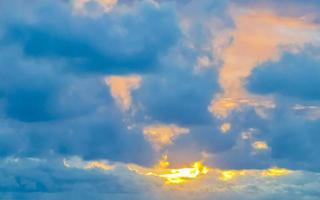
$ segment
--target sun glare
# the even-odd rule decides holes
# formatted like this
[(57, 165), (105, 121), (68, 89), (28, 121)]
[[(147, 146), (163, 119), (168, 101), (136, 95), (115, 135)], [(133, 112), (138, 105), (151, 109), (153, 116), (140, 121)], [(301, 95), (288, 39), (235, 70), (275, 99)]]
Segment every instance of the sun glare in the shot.
[(151, 168), (146, 168), (136, 165), (128, 165), (129, 170), (133, 171), (136, 173), (147, 176), (152, 176), (157, 177), (163, 179), (166, 184), (180, 184), (184, 183), (201, 178), (203, 176), (208, 175), (209, 171), (211, 172), (210, 175), (216, 177), (221, 181), (226, 182), (231, 181), (239, 177), (248, 175), (257, 174), (264, 177), (275, 177), (284, 176), (289, 174), (293, 171), (283, 168), (279, 168), (275, 167), (259, 171), (253, 170), (227, 170), (216, 168), (214, 169), (210, 167), (204, 165), (202, 161), (197, 161), (192, 163), (189, 167), (175, 168), (170, 168), (170, 163), (168, 160), (168, 155), (163, 155), (159, 162)]
[(183, 183), (189, 180), (195, 179), (199, 177), (208, 173), (209, 171), (209, 167), (205, 166), (201, 161), (199, 161), (192, 163), (190, 167), (174, 168), (169, 168), (170, 164), (168, 160), (168, 156), (167, 155), (163, 155), (161, 160), (152, 168), (142, 168), (134, 165), (128, 166), (129, 169), (138, 173), (146, 175), (151, 176), (159, 177), (165, 180), (165, 183), (170, 184), (174, 184)]

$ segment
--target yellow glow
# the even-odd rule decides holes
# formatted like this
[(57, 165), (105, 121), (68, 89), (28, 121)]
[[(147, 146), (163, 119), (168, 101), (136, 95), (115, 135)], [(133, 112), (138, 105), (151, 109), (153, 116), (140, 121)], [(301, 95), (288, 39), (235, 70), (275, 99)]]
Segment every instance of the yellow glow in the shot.
[(115, 169), (114, 168), (114, 166), (109, 165), (105, 163), (96, 161), (93, 161), (89, 163), (83, 168), (86, 169), (90, 169), (97, 168), (108, 171), (109, 170)]
[(164, 179), (167, 184), (174, 184), (183, 183), (189, 180), (195, 179), (199, 177), (208, 173), (209, 172), (209, 168), (204, 165), (201, 161), (194, 162), (190, 167), (177, 168), (173, 169), (168, 168), (170, 165), (167, 155), (164, 155), (157, 165), (156, 165), (152, 168), (149, 169), (140, 167), (135, 165), (129, 165), (128, 168), (132, 171), (134, 171), (140, 174), (151, 176), (155, 176)]
[(161, 159), (158, 163), (159, 164), (154, 167), (159, 168), (165, 168), (169, 167), (170, 163), (168, 160), (168, 155), (166, 154), (164, 154)]
[(262, 176), (282, 176), (290, 174), (292, 172), (289, 170), (284, 168), (280, 168), (275, 167), (265, 170), (262, 172)]
[(225, 170), (217, 168), (216, 169), (206, 166), (200, 161), (192, 163), (190, 167), (176, 168), (170, 168), (170, 163), (167, 155), (163, 155), (161, 160), (154, 167), (150, 168), (146, 168), (136, 165), (128, 165), (128, 169), (142, 175), (148, 176), (152, 176), (157, 177), (163, 179), (166, 184), (182, 184), (191, 181), (195, 181), (205, 175), (218, 178), (221, 181), (226, 182), (231, 181), (241, 176), (245, 176), (258, 175), (262, 177), (268, 177), (283, 176), (293, 172), (284, 168), (280, 168), (274, 167), (269, 169), (261, 170), (245, 170), (247, 169), (239, 170)]
[(218, 170), (219, 174), (220, 174), (219, 179), (223, 181), (228, 181), (233, 179), (237, 177), (238, 176), (242, 176), (246, 174), (246, 171), (244, 170)]
[(268, 144), (264, 141), (257, 141), (252, 144), (252, 145), (254, 149), (263, 150), (265, 150), (269, 148)]
[(194, 162), (190, 168), (171, 169), (169, 173), (165, 174), (156, 174), (152, 173), (152, 175), (155, 175), (163, 178), (166, 179), (167, 183), (174, 183), (174, 184), (178, 183), (182, 183), (190, 179), (194, 179), (203, 174), (207, 174), (209, 170), (209, 169), (200, 162)]

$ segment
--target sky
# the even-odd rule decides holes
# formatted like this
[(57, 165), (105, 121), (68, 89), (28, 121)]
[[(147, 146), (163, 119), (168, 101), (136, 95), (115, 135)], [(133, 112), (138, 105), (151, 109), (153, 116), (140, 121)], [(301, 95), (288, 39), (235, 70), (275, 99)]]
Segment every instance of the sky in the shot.
[(0, 200), (33, 199), (56, 200), (63, 199), (134, 200), (320, 200), (320, 192), (320, 3), (316, 0), (304, 1), (294, 0), (126, 0), (0, 0)]

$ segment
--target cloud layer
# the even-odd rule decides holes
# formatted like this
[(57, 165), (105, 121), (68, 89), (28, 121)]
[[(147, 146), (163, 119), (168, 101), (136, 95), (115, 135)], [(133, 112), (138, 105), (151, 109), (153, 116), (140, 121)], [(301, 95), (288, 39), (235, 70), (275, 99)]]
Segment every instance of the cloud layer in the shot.
[[(202, 0), (198, 1), (150, 0), (137, 1), (117, 0), (35, 0), (31, 3), (18, 0), (3, 0), (0, 5), (0, 198), (5, 199), (156, 199), (190, 199), (205, 200), (215, 198), (223, 200), (244, 199), (260, 200), (277, 199), (319, 199), (319, 183), (320, 161), (319, 157), (320, 103), (319, 10), (319, 3), (312, 1), (303, 4), (299, 1), (264, 1)], [(197, 161), (206, 165), (212, 170), (197, 179), (178, 185), (166, 185), (162, 178), (132, 170), (130, 166), (147, 171), (158, 170), (161, 159), (167, 158), (162, 164), (173, 169), (184, 169)], [(279, 177), (265, 176), (269, 169), (279, 169), (293, 173)]]

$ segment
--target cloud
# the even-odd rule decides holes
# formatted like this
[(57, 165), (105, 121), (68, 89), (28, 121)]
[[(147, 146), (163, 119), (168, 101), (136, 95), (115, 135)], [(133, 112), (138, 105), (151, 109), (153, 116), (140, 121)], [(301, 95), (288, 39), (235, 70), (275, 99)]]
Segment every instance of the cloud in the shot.
[(264, 63), (254, 70), (253, 69), (252, 75), (248, 77), (247, 82), (247, 86), (250, 91), (254, 93), (263, 95), (270, 94), (277, 94), (290, 97), (297, 98), (305, 100), (320, 100), (320, 89), (316, 86), (320, 84), (320, 59), (311, 52), (305, 52), (303, 51), (295, 54), (289, 53), (284, 54), (279, 61), (269, 62)]
[[(0, 59), (1, 65), (0, 73), (3, 78), (3, 80), (0, 85), (0, 90), (5, 101), (6, 106), (4, 108), (6, 114), (10, 117), (29, 122), (41, 120), (44, 121), (55, 119), (57, 114), (50, 106), (54, 107), (54, 98), (57, 102), (57, 97), (59, 92), (67, 82), (65, 78), (59, 78), (59, 74), (55, 72), (50, 64), (40, 62), (36, 63), (29, 59), (26, 59), (21, 53), (18, 48), (8, 46), (7, 48), (3, 47), (1, 49), (2, 55)], [(37, 67), (41, 64), (41, 68)]]
[(60, 160), (18, 159), (8, 159), (6, 160), (1, 160), (0, 175), (1, 179), (0, 190), (1, 192), (0, 197), (6, 199), (33, 199), (37, 198), (46, 199), (54, 199), (69, 198), (86, 199), (90, 198), (97, 199), (136, 199), (142, 200), (151, 198), (158, 200), (170, 199), (175, 200), (181, 199), (194, 200), (207, 200), (218, 197), (222, 200), (231, 200), (236, 198), (246, 200), (267, 200), (271, 198), (280, 199), (317, 199), (319, 195), (318, 189), (319, 185), (319, 174), (307, 172), (294, 171), (277, 176), (271, 175), (271, 170), (249, 170), (230, 179), (226, 180), (218, 178), (221, 174), (216, 170), (209, 171), (208, 174), (180, 185), (165, 185), (163, 181), (159, 178), (137, 174), (126, 167), (120, 164), (112, 170), (92, 169), (86, 169), (69, 167), (65, 167)]
[(172, 144), (174, 139), (180, 135), (189, 133), (189, 129), (185, 128), (179, 127), (173, 124), (169, 125), (161, 124), (157, 124), (155, 125), (151, 125), (144, 127), (144, 131), (143, 129), (144, 134), (152, 144), (156, 150), (159, 150), (163, 148), (163, 146), (169, 145)]
[[(266, 132), (269, 136), (266, 138), (271, 149), (272, 156), (273, 160), (277, 162), (283, 166), (296, 169), (301, 169), (317, 171), (320, 169), (320, 161), (316, 155), (320, 152), (316, 141), (319, 139), (317, 134), (317, 130), (319, 130), (319, 120), (309, 120), (299, 116), (290, 114), (283, 105), (281, 109), (280, 107), (277, 112), (277, 116), (274, 120), (270, 122), (270, 126)], [(281, 115), (280, 112), (284, 112)]]
[[(240, 105), (247, 104), (255, 106), (258, 105), (266, 105), (268, 108), (271, 103), (265, 98), (263, 99), (254, 97), (247, 92), (244, 86), (243, 79), (249, 77), (252, 70), (260, 66), (260, 63), (267, 61), (277, 60), (280, 56), (283, 49), (292, 51), (296, 51), (305, 44), (310, 43), (320, 43), (317, 36), (319, 33), (319, 28), (318, 24), (299, 17), (291, 16), (279, 15), (265, 9), (259, 8), (255, 10), (236, 8), (230, 9), (236, 27), (230, 31), (229, 35), (225, 34), (220, 37), (229, 38), (223, 40), (229, 41), (229, 45), (222, 51), (220, 56), (223, 62), (219, 75), (219, 82), (223, 90), (223, 95), (218, 95), (212, 101), (209, 110), (217, 116), (224, 117), (228, 115), (229, 111), (239, 107)], [(218, 42), (222, 39), (219, 37), (213, 43)]]
[[(156, 66), (159, 57), (177, 42), (179, 38), (180, 32), (174, 10), (172, 6), (165, 4), (157, 6), (149, 1), (145, 1), (135, 4), (125, 12), (116, 9), (108, 13), (104, 12), (101, 16), (97, 17), (83, 16), (72, 13), (72, 7), (65, 3), (58, 2), (52, 3), (49, 1), (40, 2), (39, 0), (33, 8), (27, 7), (25, 13), (33, 13), (30, 20), (28, 15), (17, 19), (11, 15), (3, 16), (4, 36), (2, 40), (6, 43), (11, 43), (19, 45), (27, 56), (39, 59), (49, 59), (53, 61), (60, 61), (63, 63), (62, 67), (69, 71), (88, 73), (113, 73), (142, 72), (149, 71)], [(3, 6), (2, 10), (8, 8)]]
[[(143, 78), (143, 83), (139, 90), (135, 91), (134, 97), (141, 106), (141, 112), (145, 114), (152, 121), (168, 124), (172, 123), (180, 125), (205, 124), (211, 122), (212, 118), (206, 107), (210, 102), (212, 94), (219, 90), (219, 86), (217, 84), (216, 71), (212, 69), (208, 69), (198, 74), (194, 73), (191, 67), (177, 65), (176, 68), (163, 67), (164, 71), (159, 71), (157, 75), (151, 75)], [(189, 65), (192, 63), (196, 63), (196, 57), (195, 60), (190, 59)]]
[(109, 173), (102, 173), (101, 171), (93, 170), (87, 170), (72, 168), (67, 168), (58, 160), (17, 159), (9, 159), (5, 161), (1, 160), (1, 172), (0, 197), (3, 199), (58, 199), (69, 198), (86, 199), (90, 198), (97, 199), (119, 199), (119, 197), (126, 199), (132, 194), (138, 197), (141, 192), (139, 187), (132, 185), (127, 187), (124, 183), (124, 179), (122, 180)]
[[(5, 49), (1, 48), (2, 55), (0, 59), (1, 64), (0, 73), (3, 78), (0, 84), (1, 103), (0, 156), (4, 157), (16, 155), (23, 157), (40, 157), (68, 155), (77, 155), (87, 159), (102, 158), (149, 164), (153, 163), (152, 148), (144, 138), (141, 130), (127, 130), (128, 124), (122, 121), (124, 117), (114, 103), (102, 76), (79, 76), (61, 73), (55, 70), (55, 65), (51, 63), (27, 58), (15, 47)], [(131, 156), (128, 152), (132, 152)]]
[(103, 9), (104, 12), (108, 12), (113, 9), (113, 8), (117, 3), (119, 1), (115, 0), (76, 0), (72, 3), (74, 4), (74, 9), (78, 12), (86, 14), (88, 13), (87, 8), (90, 3), (96, 3), (100, 5)]
[(231, 128), (231, 124), (229, 123), (224, 123), (220, 126), (220, 130), (222, 133), (226, 133), (229, 132)]
[(269, 148), (268, 144), (264, 141), (257, 141), (253, 143), (252, 146), (254, 149), (261, 150), (267, 150)]
[(279, 60), (262, 63), (259, 67), (253, 70), (252, 75), (247, 78), (246, 83), (249, 91), (260, 95), (273, 95), (276, 100), (277, 106), (272, 118), (267, 121), (269, 125), (263, 130), (267, 136), (266, 137), (271, 150), (271, 155), (274, 162), (281, 163), (282, 166), (293, 168), (313, 170), (319, 170), (319, 159), (315, 156), (318, 152), (316, 140), (319, 120), (317, 112), (318, 107), (319, 91), (317, 87), (319, 79), (319, 60), (316, 55), (317, 48), (311, 47), (307, 47), (296, 53), (284, 53)]
[[(0, 131), (1, 145), (0, 155), (6, 157), (16, 155), (22, 157), (46, 157), (68, 155), (77, 155), (86, 159), (106, 158), (126, 162), (135, 162), (148, 165), (154, 162), (152, 146), (145, 139), (140, 128), (129, 130), (125, 117), (115, 105), (112, 100), (114, 93), (110, 93), (104, 82), (104, 76), (125, 73), (152, 71), (158, 67), (158, 58), (178, 41), (179, 31), (174, 7), (168, 4), (155, 4), (148, 1), (139, 2), (123, 12), (115, 5), (113, 9), (98, 16), (85, 15), (74, 13), (72, 5), (63, 1), (35, 1), (32, 6), (26, 4), (23, 11), (18, 11), (21, 5), (19, 1), (5, 1), (1, 7), (1, 18), (0, 25), (2, 29), (0, 36), (1, 40), (0, 74), (2, 78), (0, 89), (1, 107), (0, 111), (2, 127)], [(136, 80), (128, 89), (137, 86)], [(128, 107), (128, 94), (125, 103)]]
[(65, 121), (60, 121), (52, 123), (44, 123), (36, 125), (13, 122), (6, 120), (2, 121), (2, 128), (0, 132), (0, 136), (1, 140), (0, 144), (1, 148), (0, 155), (4, 157), (16, 155), (22, 157), (35, 157), (67, 156), (77, 155), (86, 159), (107, 159), (126, 162), (131, 162), (149, 165), (153, 163), (155, 159), (152, 148), (144, 138), (142, 132), (136, 129), (132, 130), (128, 130), (125, 123), (122, 120), (122, 116), (116, 111), (104, 108), (97, 112), (74, 119), (70, 119)]
[[(32, 4), (16, 0), (4, 0), (0, 8), (0, 199), (147, 199), (162, 200), (166, 199), (207, 200), (215, 198), (223, 200), (318, 199), (320, 161), (318, 144), (319, 138), (319, 95), (316, 87), (319, 83), (318, 57), (319, 29), (318, 4), (310, 8), (311, 3), (264, 1), (173, 1), (84, 0), (66, 1), (34, 0)], [(211, 173), (204, 168), (199, 178), (181, 185), (165, 185), (162, 176), (158, 177), (151, 173), (160, 155), (164, 153), (162, 163), (167, 167), (164, 174), (180, 173), (179, 169), (188, 165), (186, 172), (191, 173), (194, 167), (190, 163), (201, 163), (213, 169)], [(142, 174), (132, 170), (129, 166), (135, 166), (147, 173)]]
[(111, 93), (113, 97), (124, 111), (126, 111), (130, 109), (132, 101), (131, 92), (133, 90), (139, 89), (141, 81), (141, 77), (136, 75), (132, 75), (130, 76), (108, 76), (105, 80), (106, 84), (110, 87)]

